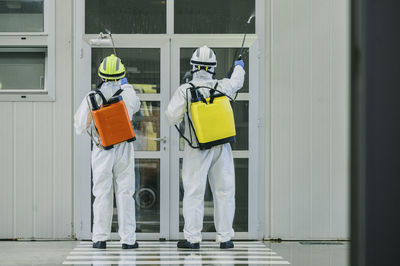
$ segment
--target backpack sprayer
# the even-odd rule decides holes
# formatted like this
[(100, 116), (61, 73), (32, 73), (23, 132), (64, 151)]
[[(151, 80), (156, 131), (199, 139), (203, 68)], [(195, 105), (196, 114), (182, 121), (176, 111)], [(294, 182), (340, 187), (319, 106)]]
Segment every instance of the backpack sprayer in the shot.
[[(120, 89), (107, 101), (101, 91), (98, 90), (88, 95), (91, 105), (91, 113), (95, 126), (95, 131), (99, 138), (104, 149), (107, 150), (112, 149), (114, 145), (125, 141), (130, 142), (134, 141), (136, 138), (126, 107), (121, 95), (118, 95), (124, 90)], [(100, 96), (103, 102), (102, 106), (98, 106), (96, 99), (96, 93)], [(98, 146), (100, 144), (95, 142)]]
[[(96, 142), (92, 134), (88, 130), (87, 132), (97, 146), (101, 148), (102, 147), (106, 150), (112, 149), (114, 145), (125, 141), (130, 142), (134, 141), (136, 139), (134, 131), (130, 120), (129, 115), (122, 97), (120, 94), (124, 91), (121, 87), (111, 98), (107, 101), (100, 89), (90, 93), (87, 97), (87, 101), (94, 123), (94, 130), (95, 134), (100, 141), (101, 142)], [(108, 30), (107, 34), (100, 33), (99, 38), (91, 41), (91, 44), (100, 45), (108, 44), (110, 38), (115, 54), (116, 54), (114, 43), (111, 33)], [(102, 100), (102, 105), (99, 106), (96, 99), (96, 95), (99, 95)], [(112, 55), (107, 58), (115, 60), (116, 56)], [(105, 66), (107, 62), (103, 61)], [(120, 61), (119, 60), (117, 64), (118, 66)]]
[[(184, 133), (175, 125), (176, 128), (180, 134), (192, 148), (203, 150), (208, 149), (214, 146), (226, 143), (234, 143), (236, 140), (236, 132), (233, 111), (229, 100), (233, 100), (233, 99), (217, 89), (218, 83), (212, 88), (205, 86), (200, 86), (196, 87), (193, 83), (189, 83), (190, 87), (186, 88), (187, 105), (187, 109), (186, 113), (189, 126), (190, 140), (184, 136)], [(200, 88), (205, 88), (210, 90), (210, 97), (206, 98), (197, 90)], [(198, 146), (193, 145), (192, 130), (194, 131)], [(190, 91), (191, 99), (190, 101), (188, 97)], [(191, 119), (189, 113), (189, 107), (190, 109)]]

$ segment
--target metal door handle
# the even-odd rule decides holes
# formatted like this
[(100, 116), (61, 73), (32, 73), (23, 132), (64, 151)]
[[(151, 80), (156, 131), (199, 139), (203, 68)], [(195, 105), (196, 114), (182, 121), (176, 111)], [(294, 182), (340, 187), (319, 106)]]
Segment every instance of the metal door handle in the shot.
[(167, 137), (165, 135), (164, 137), (158, 138), (153, 138), (154, 141), (161, 142), (165, 143), (167, 141)]

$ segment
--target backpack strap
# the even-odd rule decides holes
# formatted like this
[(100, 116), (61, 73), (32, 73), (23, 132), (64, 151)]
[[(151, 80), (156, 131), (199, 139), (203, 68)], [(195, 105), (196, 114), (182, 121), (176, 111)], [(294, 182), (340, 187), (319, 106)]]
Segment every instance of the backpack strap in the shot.
[(98, 89), (99, 90), (94, 91), (102, 98), (103, 104), (103, 105), (107, 104), (108, 101), (106, 99), (102, 92)]
[(215, 93), (218, 86), (218, 82), (217, 81), (213, 89), (211, 90), (210, 91), (210, 103), (212, 104), (214, 100), (215, 96)]
[(192, 102), (195, 101), (200, 101), (200, 98), (198, 93), (197, 88), (193, 83), (189, 82), (189, 84), (191, 87), (192, 88), (187, 88), (190, 90), (191, 94), (191, 98)]
[(123, 91), (124, 91), (121, 87), (112, 97), (120, 95)]
[[(101, 97), (101, 98), (103, 102), (103, 105), (107, 104), (108, 102), (105, 97), (103, 93), (102, 93), (100, 89), (98, 89), (94, 91)], [(116, 91), (112, 97), (120, 95), (124, 90), (121, 87), (120, 89)]]

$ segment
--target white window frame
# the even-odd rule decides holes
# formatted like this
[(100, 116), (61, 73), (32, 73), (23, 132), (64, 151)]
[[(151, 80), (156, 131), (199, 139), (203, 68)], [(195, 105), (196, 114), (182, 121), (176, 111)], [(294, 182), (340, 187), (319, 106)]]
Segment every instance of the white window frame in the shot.
[(0, 32), (0, 49), (10, 48), (14, 51), (26, 52), (30, 50), (33, 52), (37, 51), (37, 48), (43, 48), (46, 50), (45, 55), (44, 89), (36, 90), (0, 90), (0, 102), (22, 102), (45, 101), (55, 101), (55, 0), (44, 0), (44, 32)]

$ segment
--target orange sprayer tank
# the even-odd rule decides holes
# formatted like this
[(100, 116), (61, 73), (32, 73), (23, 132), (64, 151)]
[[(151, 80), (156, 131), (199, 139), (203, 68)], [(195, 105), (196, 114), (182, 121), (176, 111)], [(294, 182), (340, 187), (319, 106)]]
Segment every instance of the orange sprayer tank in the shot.
[(107, 150), (113, 148), (113, 145), (126, 141), (130, 142), (136, 139), (134, 131), (124, 102), (121, 96), (117, 96), (110, 99), (107, 104), (103, 106), (96, 110), (92, 110), (92, 113), (96, 127), (98, 131), (102, 145), (106, 151)]

